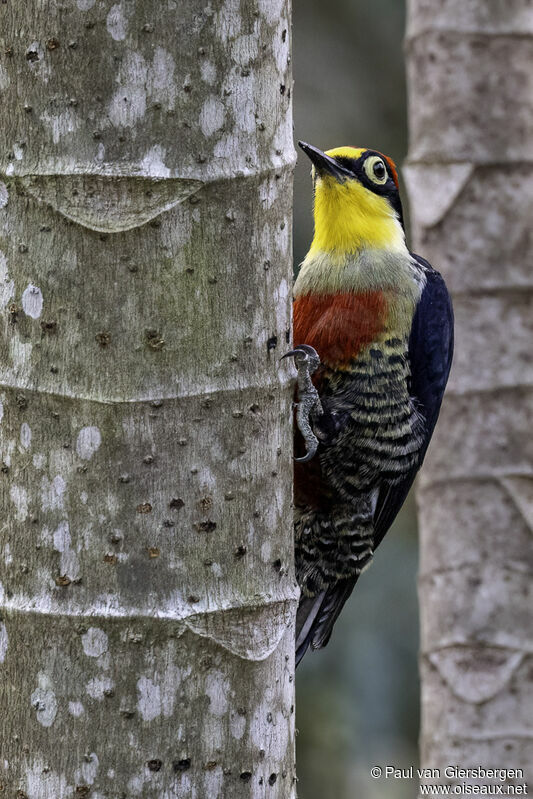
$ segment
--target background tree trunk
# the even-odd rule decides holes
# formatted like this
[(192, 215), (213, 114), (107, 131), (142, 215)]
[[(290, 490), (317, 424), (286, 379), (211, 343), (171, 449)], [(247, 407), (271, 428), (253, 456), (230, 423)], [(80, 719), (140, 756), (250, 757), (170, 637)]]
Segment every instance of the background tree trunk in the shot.
[(0, 4), (0, 177), (1, 422), (0, 697), (0, 783), (6, 796), (54, 799), (77, 796), (169, 798), (293, 796), (293, 620), (296, 592), (292, 568), (290, 390), (289, 371), (278, 365), (290, 328), (292, 147), (289, 0), (217, 0), (201, 10), (194, 0), (153, 3), (144, 0)]
[[(456, 356), (449, 389), (419, 489), (421, 536), (420, 594), (422, 633), (422, 766), (444, 768), (448, 766), (524, 769), (524, 778), (516, 781), (533, 783), (533, 693), (531, 689), (533, 634), (531, 593), (533, 489), (532, 448), (533, 404), (531, 228), (533, 205), (532, 179), (533, 141), (533, 8), (526, 0), (503, 2), (410, 0), (407, 44), (411, 143), (407, 174), (412, 202), (414, 247), (443, 272), (454, 296), (456, 319)], [(494, 785), (498, 780), (487, 778), (480, 782)]]

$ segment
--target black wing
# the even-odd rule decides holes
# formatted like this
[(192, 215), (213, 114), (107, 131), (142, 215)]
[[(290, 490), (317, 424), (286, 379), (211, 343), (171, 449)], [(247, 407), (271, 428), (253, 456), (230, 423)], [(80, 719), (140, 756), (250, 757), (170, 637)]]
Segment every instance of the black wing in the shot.
[(382, 490), (378, 498), (375, 520), (375, 548), (379, 544), (391, 525), (405, 500), (427, 451), (438, 417), (452, 361), (453, 351), (453, 310), (451, 300), (442, 276), (421, 257), (413, 254), (414, 258), (424, 271), (426, 278), (426, 284), (415, 312), (409, 342), (409, 357), (411, 373), (410, 392), (425, 420), (425, 438), (418, 463), (400, 484)]

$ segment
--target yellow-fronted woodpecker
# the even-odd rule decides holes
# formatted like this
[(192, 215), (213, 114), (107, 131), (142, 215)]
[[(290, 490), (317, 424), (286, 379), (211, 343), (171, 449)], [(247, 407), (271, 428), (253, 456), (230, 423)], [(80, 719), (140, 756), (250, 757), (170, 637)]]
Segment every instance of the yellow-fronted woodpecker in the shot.
[(297, 620), (296, 662), (300, 661), (308, 647), (317, 649), (328, 643), (334, 623), (360, 575), (401, 508), (424, 457), (436, 422), (451, 364), (453, 348), (453, 311), (443, 278), (423, 258), (410, 252), (406, 246), (397, 172), (393, 161), (375, 150), (343, 147), (324, 152), (301, 141), (300, 146), (311, 160), (314, 189), (314, 237), (295, 284), (293, 356), (299, 373), (298, 422), (295, 473), (295, 537), (297, 578), (302, 591)]

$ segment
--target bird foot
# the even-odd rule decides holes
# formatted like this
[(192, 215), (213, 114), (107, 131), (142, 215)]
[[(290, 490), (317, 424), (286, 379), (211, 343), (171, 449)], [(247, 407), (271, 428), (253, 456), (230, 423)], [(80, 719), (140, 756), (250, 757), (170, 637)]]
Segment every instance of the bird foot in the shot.
[(298, 462), (306, 462), (312, 459), (316, 453), (319, 441), (311, 426), (311, 417), (323, 415), (323, 410), (318, 393), (312, 382), (311, 377), (317, 369), (320, 363), (319, 357), (315, 349), (308, 345), (300, 345), (285, 354), (283, 358), (293, 356), (297, 371), (298, 397), (296, 419), (298, 427), (304, 439), (306, 448), (306, 454), (294, 460)]

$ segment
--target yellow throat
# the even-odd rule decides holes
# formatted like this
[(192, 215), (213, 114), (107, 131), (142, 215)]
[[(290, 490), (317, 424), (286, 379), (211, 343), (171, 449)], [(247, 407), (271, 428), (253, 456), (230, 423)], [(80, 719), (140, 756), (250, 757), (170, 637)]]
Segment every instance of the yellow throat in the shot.
[[(328, 175), (320, 177), (316, 174), (314, 208), (314, 237), (306, 259), (325, 252), (340, 256), (366, 249), (385, 249), (390, 251), (405, 252), (406, 248), (404, 232), (396, 214), (386, 198), (379, 196), (368, 189), (355, 179), (340, 183), (333, 177)], [(339, 157), (359, 158), (366, 150), (349, 147), (340, 147), (325, 152), (330, 157)]]

